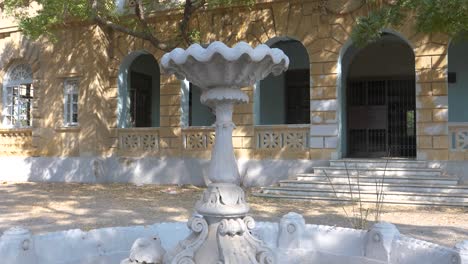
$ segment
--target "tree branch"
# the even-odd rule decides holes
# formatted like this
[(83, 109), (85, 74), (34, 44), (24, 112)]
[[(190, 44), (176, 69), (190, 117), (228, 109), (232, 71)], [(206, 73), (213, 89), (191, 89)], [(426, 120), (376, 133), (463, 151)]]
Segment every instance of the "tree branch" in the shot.
[(92, 15), (92, 21), (98, 25), (105, 28), (109, 28), (116, 31), (138, 38), (148, 41), (155, 47), (166, 52), (172, 50), (176, 45), (169, 45), (161, 41), (154, 36), (145, 18), (145, 14), (143, 6), (141, 0), (136, 3), (138, 3), (135, 8), (135, 13), (140, 25), (143, 29), (143, 31), (137, 31), (108, 20), (101, 17), (98, 13), (98, 0), (90, 0), (90, 3), (93, 14)]
[(191, 18), (194, 12), (202, 7), (206, 4), (206, 0), (200, 0), (198, 3), (194, 1), (190, 0), (186, 0), (185, 2), (184, 9), (184, 15), (182, 20), (180, 23), (180, 29), (182, 37), (186, 43), (188, 45), (192, 44), (192, 40), (190, 38), (188, 34), (188, 26)]

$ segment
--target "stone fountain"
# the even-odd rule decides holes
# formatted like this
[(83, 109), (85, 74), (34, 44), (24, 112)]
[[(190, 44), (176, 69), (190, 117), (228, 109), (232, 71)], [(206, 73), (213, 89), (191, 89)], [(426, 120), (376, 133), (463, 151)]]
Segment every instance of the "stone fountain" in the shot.
[(220, 42), (213, 42), (206, 49), (197, 44), (190, 46), (187, 50), (176, 49), (162, 57), (161, 64), (163, 71), (168, 74), (174, 74), (181, 80), (185, 79), (202, 89), (201, 102), (215, 110), (216, 118), (216, 136), (211, 158), (208, 177), (211, 182), (201, 198), (196, 204), (196, 215), (191, 218), (188, 225), (192, 233), (186, 240), (182, 242), (172, 251), (165, 255), (164, 263), (214, 263), (275, 263), (274, 253), (260, 240), (250, 234), (255, 225), (254, 219), (246, 214), (250, 211), (246, 201), (244, 192), (240, 186), (240, 177), (232, 143), (232, 134), (235, 126), (232, 120), (234, 104), (247, 103), (249, 98), (240, 88), (252, 85), (270, 74), (279, 75), (288, 68), (289, 58), (279, 49), (271, 48), (265, 45), (259, 45), (254, 49), (246, 43), (242, 42), (231, 48)]
[(78, 229), (34, 235), (26, 228), (11, 228), (0, 235), (0, 263), (17, 264), (131, 264), (139, 263), (158, 264), (235, 264), (291, 263), (368, 264), (468, 264), (468, 241), (460, 242), (453, 249), (408, 237), (400, 233), (396, 227), (389, 223), (377, 223), (369, 230), (363, 230), (306, 224), (303, 216), (295, 213), (288, 213), (278, 222), (261, 222), (256, 225), (252, 217), (247, 216), (249, 209), (244, 192), (240, 186), (240, 179), (232, 144), (232, 132), (235, 127), (232, 118), (234, 104), (248, 102), (248, 97), (240, 88), (252, 85), (271, 73), (279, 74), (287, 69), (289, 61), (282, 51), (263, 45), (253, 48), (244, 42), (230, 48), (219, 42), (215, 42), (205, 48), (195, 44), (186, 50), (176, 49), (162, 58), (162, 69), (168, 74), (174, 74), (180, 79), (186, 79), (204, 90), (200, 101), (216, 110), (216, 137), (209, 170), (210, 183), (195, 207), (196, 213), (187, 223), (159, 223), (149, 226), (115, 227), (84, 231)]

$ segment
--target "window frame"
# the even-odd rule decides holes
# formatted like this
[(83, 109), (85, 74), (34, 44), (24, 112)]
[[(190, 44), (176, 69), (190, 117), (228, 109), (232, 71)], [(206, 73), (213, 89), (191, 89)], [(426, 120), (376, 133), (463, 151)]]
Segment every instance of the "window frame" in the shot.
[[(31, 128), (33, 123), (33, 114), (34, 94), (35, 90), (33, 85), (32, 70), (29, 64), (25, 63), (21, 63), (10, 66), (5, 77), (2, 90), (3, 95), (2, 96), (2, 126), (6, 128)], [(21, 98), (21, 93), (20, 89), (24, 89), (23, 86), (26, 87), (26, 97), (29, 93), (29, 98)], [(29, 113), (21, 114), (21, 106), (26, 104)], [(25, 120), (27, 121), (27, 125), (22, 125), (20, 121)], [(26, 120), (20, 117), (26, 114)], [(14, 93), (15, 89), (17, 90), (17, 94)], [(32, 91), (32, 97), (30, 95)]]
[[(79, 78), (65, 78), (63, 81), (63, 123), (65, 127), (74, 127), (79, 125), (79, 91), (80, 83)], [(70, 90), (66, 85), (70, 83), (76, 83), (76, 87), (75, 87)], [(73, 108), (74, 105), (76, 105), (76, 113), (74, 113)], [(76, 114), (76, 121), (73, 121), (73, 115)], [(73, 99), (73, 95), (76, 95), (76, 103)], [(70, 113), (69, 108), (71, 111)]]

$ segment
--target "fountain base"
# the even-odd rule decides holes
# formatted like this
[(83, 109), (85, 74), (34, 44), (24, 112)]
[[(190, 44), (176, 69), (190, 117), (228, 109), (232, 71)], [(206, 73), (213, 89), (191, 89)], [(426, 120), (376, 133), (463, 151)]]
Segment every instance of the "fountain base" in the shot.
[(249, 207), (245, 200), (245, 194), (241, 187), (234, 184), (224, 183), (214, 183), (209, 185), (196, 205), (197, 215), (195, 215), (189, 220), (188, 226), (192, 233), (185, 240), (180, 242), (174, 250), (165, 255), (164, 263), (172, 264), (193, 263), (199, 263), (214, 264), (223, 263), (270, 264), (275, 263), (274, 253), (262, 241), (254, 237), (251, 232), (255, 227), (255, 222), (253, 218), (247, 215)]

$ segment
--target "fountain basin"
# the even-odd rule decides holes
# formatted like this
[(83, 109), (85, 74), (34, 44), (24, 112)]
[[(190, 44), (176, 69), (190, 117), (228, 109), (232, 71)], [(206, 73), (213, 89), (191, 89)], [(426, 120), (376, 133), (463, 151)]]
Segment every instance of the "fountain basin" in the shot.
[[(297, 264), (301, 263), (340, 264), (344, 263), (367, 264), (380, 264), (384, 263), (401, 264), (468, 264), (468, 259), (461, 258), (467, 253), (401, 235), (392, 224), (383, 223), (384, 227), (376, 225), (371, 230), (358, 230), (345, 228), (307, 224), (303, 222), (302, 216), (290, 213), (282, 218), (280, 222), (258, 222), (253, 232), (255, 236), (260, 238), (275, 252), (277, 263), (286, 263)], [(149, 226), (114, 227), (91, 230), (86, 232), (79, 229), (35, 235), (30, 236), (29, 248), (24, 250), (22, 241), (5, 234), (0, 239), (0, 258), (2, 263), (17, 264), (25, 264), (21, 259), (21, 254), (34, 255), (37, 264), (116, 264), (128, 256), (132, 244), (137, 238), (159, 236), (164, 249), (168, 250), (174, 247), (190, 233), (185, 222), (174, 222), (172, 223), (159, 223)], [(14, 260), (6, 258), (14, 255), (18, 256)], [(24, 238), (24, 231), (20, 234)]]
[(227, 88), (239, 89), (239, 88), (253, 85), (257, 80), (261, 80), (271, 73), (278, 75), (289, 67), (289, 59), (280, 49), (272, 48), (263, 44), (253, 48), (248, 44), (244, 42), (240, 42), (231, 48), (219, 41), (215, 41), (205, 48), (195, 43), (185, 50), (180, 48), (177, 48), (163, 56), (161, 60), (161, 67), (166, 74), (173, 74), (180, 80), (186, 79), (204, 90)]

